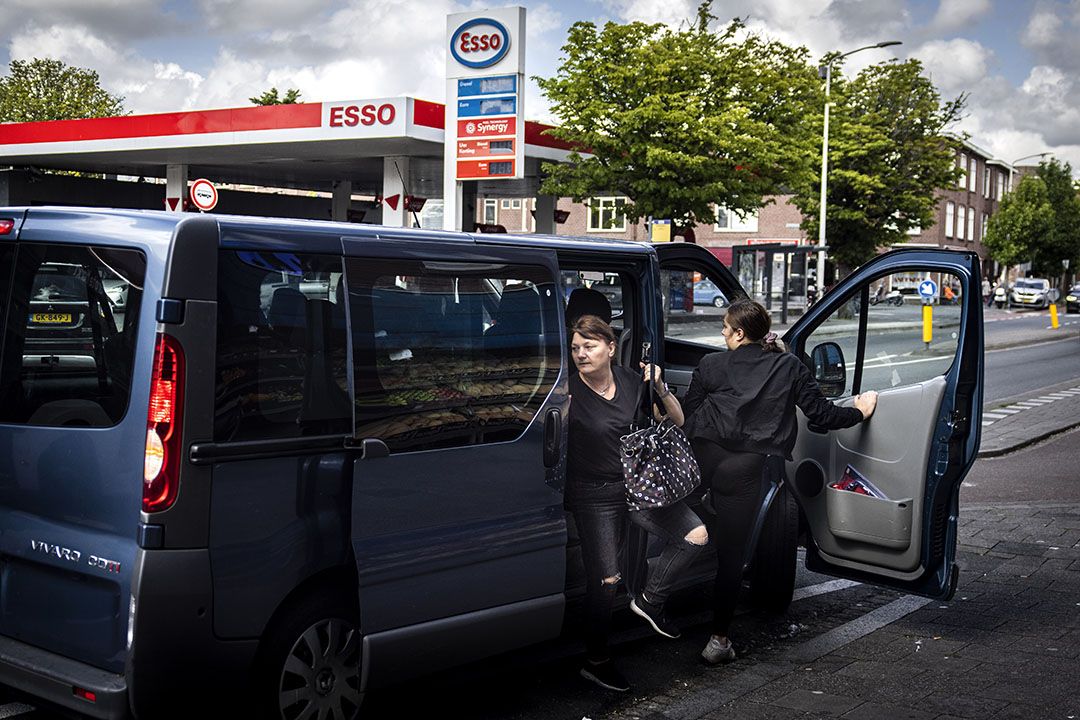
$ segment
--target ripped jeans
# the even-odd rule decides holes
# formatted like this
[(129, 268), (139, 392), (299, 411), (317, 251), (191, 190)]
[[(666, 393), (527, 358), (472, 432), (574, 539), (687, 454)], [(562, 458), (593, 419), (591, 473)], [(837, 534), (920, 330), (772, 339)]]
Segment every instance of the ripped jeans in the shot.
[(644, 592), (650, 604), (661, 605), (665, 602), (675, 581), (705, 546), (692, 543), (687, 537), (704, 522), (683, 502), (663, 508), (630, 512), (625, 500), (625, 483), (621, 481), (598, 485), (567, 480), (566, 505), (573, 515), (578, 529), (587, 585), (585, 604), (587, 658), (595, 662), (606, 660), (611, 616), (618, 583), (621, 579), (622, 555), (627, 521), (632, 522), (666, 542), (660, 556), (651, 567)]

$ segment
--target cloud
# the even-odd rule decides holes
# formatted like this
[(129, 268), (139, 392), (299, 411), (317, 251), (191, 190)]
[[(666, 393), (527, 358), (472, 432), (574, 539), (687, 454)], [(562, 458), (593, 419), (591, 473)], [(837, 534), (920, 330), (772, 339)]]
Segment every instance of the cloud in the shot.
[(937, 11), (930, 26), (940, 32), (949, 32), (961, 30), (991, 11), (991, 0), (941, 0)]
[[(173, 13), (162, 9), (160, 0), (5, 0), (0, 5), (0, 25), (14, 43), (24, 29), (56, 26), (64, 28), (82, 28), (92, 35), (116, 42), (132, 42), (172, 31), (183, 22)], [(45, 53), (42, 49), (30, 57), (42, 57)]]
[(924, 44), (910, 54), (922, 61), (926, 70), (943, 95), (947, 96), (963, 92), (971, 92), (979, 89), (979, 84), (987, 78), (993, 53), (978, 42), (962, 39), (956, 39), (947, 41), (932, 41)]
[(331, 7), (332, 0), (307, 0), (303, 2), (283, 2), (277, 0), (197, 0), (197, 7), (209, 28), (224, 31), (235, 31), (241, 28), (248, 32), (301, 25), (322, 14)]

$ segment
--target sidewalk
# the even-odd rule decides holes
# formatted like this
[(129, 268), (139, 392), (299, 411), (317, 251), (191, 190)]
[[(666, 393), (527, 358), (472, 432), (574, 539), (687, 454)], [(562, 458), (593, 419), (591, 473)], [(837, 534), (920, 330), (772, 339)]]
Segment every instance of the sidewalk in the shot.
[[(839, 717), (848, 720), (988, 718), (1080, 718), (1076, 676), (1080, 661), (1080, 505), (1009, 505), (963, 507), (961, 515), (958, 554), (961, 572), (957, 595), (948, 603), (891, 592), (878, 607), (809, 640), (779, 638), (775, 647), (751, 650), (730, 666), (703, 670), (663, 695), (642, 698), (612, 716), (653, 720), (728, 720), (809, 717)], [(868, 587), (857, 586), (798, 602), (788, 616), (808, 619), (866, 599)]]
[(980, 449), (978, 457), (994, 457), (1008, 453), (1080, 425), (1080, 380), (1072, 380), (1012, 399), (1008, 402), (995, 402), (984, 404)]

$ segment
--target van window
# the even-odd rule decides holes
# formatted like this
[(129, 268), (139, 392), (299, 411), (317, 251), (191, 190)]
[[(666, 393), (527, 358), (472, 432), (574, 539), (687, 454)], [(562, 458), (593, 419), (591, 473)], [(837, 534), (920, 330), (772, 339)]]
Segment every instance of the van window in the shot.
[(2, 365), (0, 369), (0, 422), (48, 426), (108, 427), (120, 421), (126, 412), (130, 394), (139, 311), (146, 266), (145, 256), (137, 250), (81, 246), (20, 243), (0, 250), (0, 269), (6, 285), (0, 287), (6, 310)]
[(218, 317), (214, 438), (218, 442), (288, 438), (350, 432), (351, 420), (347, 375), (346, 320), (341, 257), (229, 250), (220, 253), (218, 279)]
[(396, 260), (359, 259), (346, 261), (352, 331), (357, 438), (380, 438), (395, 452), (515, 440), (534, 417), (558, 377), (561, 359), (560, 342), (563, 325), (553, 276), (542, 267)]

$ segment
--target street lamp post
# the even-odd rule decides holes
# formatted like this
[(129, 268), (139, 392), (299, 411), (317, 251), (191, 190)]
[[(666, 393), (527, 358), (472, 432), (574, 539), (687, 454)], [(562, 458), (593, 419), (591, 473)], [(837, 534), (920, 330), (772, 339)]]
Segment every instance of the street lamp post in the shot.
[(829, 134), (830, 106), (831, 72), (832, 64), (836, 61), (864, 50), (888, 47), (902, 44), (901, 41), (892, 40), (866, 46), (829, 58), (822, 67), (825, 81), (825, 96), (821, 172), (819, 214), (819, 231), (816, 275), (819, 298), (824, 291), (825, 267), (826, 221), (826, 208)]
[[(1013, 186), (1014, 168), (1016, 164), (1024, 160), (1037, 157), (1044, 158), (1052, 153), (1046, 151), (1045, 152), (1035, 153), (1020, 157), (1012, 161), (1009, 165), (1008, 179), (1009, 179), (1007, 191), (1010, 194), (1013, 190)], [(1009, 266), (1004, 266), (1001, 271), (998, 281), (1001, 286), (1005, 286), (1008, 278)]]

